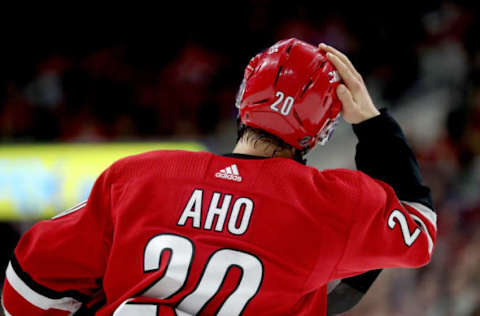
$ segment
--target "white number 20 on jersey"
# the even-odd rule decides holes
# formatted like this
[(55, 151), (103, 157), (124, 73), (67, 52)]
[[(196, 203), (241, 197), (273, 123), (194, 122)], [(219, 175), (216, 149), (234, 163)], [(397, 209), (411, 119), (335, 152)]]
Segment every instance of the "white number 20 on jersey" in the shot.
[[(194, 291), (182, 298), (175, 309), (176, 315), (180, 316), (195, 315), (199, 313), (221, 288), (224, 279), (232, 266), (240, 268), (242, 272), (238, 285), (222, 304), (216, 314), (224, 316), (231, 315), (240, 315), (248, 303), (257, 293), (260, 288), (263, 277), (263, 265), (258, 258), (248, 253), (231, 249), (220, 249), (211, 254), (204, 267), (203, 271)], [(168, 299), (178, 293), (184, 286), (188, 279), (194, 253), (194, 243), (187, 238), (179, 235), (169, 234), (161, 234), (150, 239), (145, 248), (144, 255), (144, 273), (159, 271), (161, 258), (165, 251), (171, 251), (171, 257), (163, 275), (142, 294), (142, 296), (164, 299)], [(113, 316), (156, 316), (158, 307), (154, 304), (136, 304), (128, 300), (117, 308)]]
[[(285, 97), (284, 93), (280, 91), (277, 91), (276, 94), (277, 99), (274, 102), (270, 107), (273, 111), (280, 112), (282, 115), (287, 116), (290, 112), (293, 106), (294, 102), (294, 98), (290, 96)], [(281, 104), (281, 105), (280, 109), (278, 106)]]

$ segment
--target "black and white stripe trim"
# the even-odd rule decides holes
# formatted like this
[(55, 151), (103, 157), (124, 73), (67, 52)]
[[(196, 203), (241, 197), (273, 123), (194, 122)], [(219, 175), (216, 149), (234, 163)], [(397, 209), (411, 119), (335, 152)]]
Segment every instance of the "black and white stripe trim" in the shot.
[(409, 206), (413, 208), (423, 215), (434, 227), (436, 230), (437, 228), (437, 214), (432, 210), (426, 206), (422, 204), (417, 202), (401, 201), (401, 203)]
[[(401, 201), (401, 203), (409, 206), (417, 211), (434, 227), (435, 231), (437, 230), (437, 217), (436, 213), (424, 205), (420, 203), (416, 202)], [(417, 223), (421, 226), (422, 229), (425, 233), (427, 237), (428, 243), (428, 249), (430, 255), (433, 250), (434, 243), (430, 232), (422, 219), (415, 214), (409, 213), (410, 217)]]
[(60, 217), (62, 217), (69, 214), (79, 210), (80, 209), (86, 206), (87, 202), (88, 201), (83, 201), (76, 205), (52, 217), (51, 219), (56, 219)]
[(417, 216), (413, 214), (409, 214), (412, 219), (421, 226), (422, 230), (425, 232), (428, 242), (428, 248), (429, 254), (431, 254), (433, 250), (433, 241), (429, 231), (428, 230), (424, 222)]
[(72, 315), (81, 308), (82, 304), (88, 300), (87, 296), (74, 290), (62, 291), (55, 291), (45, 287), (35, 282), (27, 273), (22, 270), (15, 257), (14, 256), (7, 267), (6, 276), (9, 283), (15, 291), (31, 304), (41, 309), (46, 310), (52, 308), (71, 312)]

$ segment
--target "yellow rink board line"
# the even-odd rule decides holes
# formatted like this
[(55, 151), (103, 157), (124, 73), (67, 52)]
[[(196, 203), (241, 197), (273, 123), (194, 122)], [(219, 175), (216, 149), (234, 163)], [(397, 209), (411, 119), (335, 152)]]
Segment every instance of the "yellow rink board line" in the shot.
[(206, 150), (205, 146), (200, 143), (192, 142), (159, 142), (137, 143), (98, 143), (88, 144), (84, 143), (66, 144), (42, 144), (22, 145), (18, 144), (6, 145), (0, 145), (0, 220), (10, 220), (48, 218), (76, 204), (87, 197), (91, 186), (100, 173), (118, 159), (131, 155), (154, 150), (180, 150), (199, 151)]

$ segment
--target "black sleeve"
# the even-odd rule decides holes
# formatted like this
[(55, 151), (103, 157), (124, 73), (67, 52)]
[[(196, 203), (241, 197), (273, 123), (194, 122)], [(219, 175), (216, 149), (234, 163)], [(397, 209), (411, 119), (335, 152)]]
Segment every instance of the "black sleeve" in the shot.
[(382, 270), (373, 270), (356, 276), (344, 279), (328, 294), (327, 303), (327, 316), (335, 315), (346, 312), (355, 306), (362, 298), (376, 279)]
[[(399, 125), (389, 114), (386, 110), (382, 109), (380, 115), (358, 124), (353, 124), (353, 130), (359, 141), (356, 147), (356, 154), (355, 158), (357, 169), (388, 184), (395, 190), (397, 197), (401, 200), (420, 203), (433, 210), (433, 204), (429, 188), (423, 184), (418, 164), (412, 150), (407, 143), (404, 135)], [(358, 303), (376, 279), (382, 270), (373, 270), (360, 275), (344, 279), (328, 296), (328, 315), (333, 315), (347, 311)]]
[(335, 288), (332, 292), (328, 294), (327, 309), (327, 316), (332, 316), (343, 313), (349, 310), (354, 306), (363, 298), (364, 292), (358, 291), (353, 288), (342, 282), (335, 287)]
[(359, 124), (353, 125), (353, 130), (359, 141), (356, 148), (356, 154), (355, 158), (357, 169), (367, 174), (372, 177), (387, 183), (395, 190), (397, 197), (401, 200), (420, 203), (433, 210), (433, 204), (429, 188), (423, 184), (418, 164), (412, 150), (407, 143), (404, 135), (399, 125), (388, 113), (385, 109), (382, 109), (380, 115)]

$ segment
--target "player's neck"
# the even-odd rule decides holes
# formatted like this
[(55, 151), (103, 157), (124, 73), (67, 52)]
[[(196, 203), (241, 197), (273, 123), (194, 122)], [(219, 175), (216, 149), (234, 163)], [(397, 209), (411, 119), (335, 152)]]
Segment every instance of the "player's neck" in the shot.
[(274, 157), (293, 158), (294, 154), (293, 152), (287, 149), (280, 149), (272, 144), (259, 141), (255, 143), (251, 142), (247, 142), (240, 140), (236, 145), (233, 151), (233, 153), (264, 157)]

